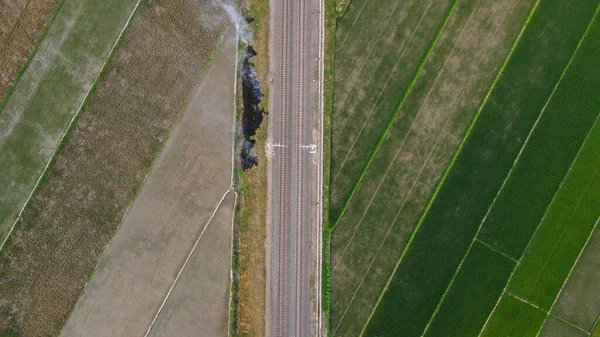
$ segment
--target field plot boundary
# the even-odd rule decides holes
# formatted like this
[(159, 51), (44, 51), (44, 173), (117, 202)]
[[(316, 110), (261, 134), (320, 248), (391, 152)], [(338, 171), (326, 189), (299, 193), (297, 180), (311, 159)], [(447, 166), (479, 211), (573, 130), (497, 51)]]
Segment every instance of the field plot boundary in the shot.
[[(424, 335), (427, 332), (428, 328), (438, 312), (454, 282), (456, 277), (459, 273), (463, 264), (472, 248), (474, 242), (478, 241), (487, 246), (492, 246), (487, 243), (477, 238), (484, 224), (498, 197), (502, 192), (507, 182), (512, 175), (514, 169), (520, 160), (523, 152), (536, 129), (538, 124), (545, 112), (554, 95), (571, 65), (577, 53), (593, 23), (600, 7), (597, 7), (596, 13), (588, 25), (576, 48), (560, 76), (551, 93), (547, 99), (521, 147), (510, 169), (507, 174), (481, 222), (475, 235), (453, 276), (443, 295), (423, 332)], [(561, 186), (575, 163), (575, 159), (571, 165), (565, 176), (561, 182)], [(493, 249), (493, 251), (504, 256), (509, 256), (497, 249)], [(511, 274), (512, 275), (519, 264), (518, 261)], [(578, 152), (578, 156), (583, 147), (583, 143)], [(508, 280), (504, 288), (508, 287)], [(539, 1), (533, 6), (536, 8)], [(587, 136), (591, 133), (590, 129)], [(515, 260), (514, 256), (511, 260)]]
[[(1, 112), (23, 74), (29, 65), (31, 61), (35, 55), (42, 41), (46, 36), (49, 29), (61, 8), (65, 0), (60, 0), (55, 6), (51, 15), (49, 19), (46, 23), (40, 35), (33, 46), (27, 58), (17, 73), (13, 81), (13, 82), (0, 100), (0, 112)], [(14, 31), (14, 26), (9, 36), (10, 37)], [(6, 58), (2, 58), (0, 61), (2, 61)], [(17, 21), (20, 22), (21, 18)]]
[(383, 129), (373, 149), (369, 155), (368, 159), (356, 182), (354, 183), (349, 195), (346, 199), (338, 217), (331, 228), (335, 228), (342, 218), (347, 209), (361, 182), (375, 157), (375, 156), (394, 122), (408, 96), (416, 82), (424, 66), (435, 47), (455, 8), (460, 0), (453, 0), (453, 2), (449, 9), (447, 10), (443, 21), (436, 31), (434, 38), (428, 47), (418, 66), (416, 71), (403, 94), (396, 108)]
[(527, 27), (541, 0), (536, 0), (525, 21), (517, 37), (511, 47), (507, 56), (500, 67), (489, 88), (484, 98), (467, 129), (462, 140), (437, 184), (435, 189), (428, 201), (417, 224), (412, 232), (404, 250), (403, 251), (379, 296), (361, 331), (359, 336), (363, 335), (391, 282), (391, 281), (411, 244), (415, 236), (423, 222), (424, 215), (427, 214), (433, 202), (436, 198), (450, 171), (454, 165), (458, 156), (461, 152), (467, 139), (480, 115), (490, 96), (497, 84), (511, 58)]
[[(504, 292), (503, 295), (506, 295), (515, 299), (540, 311), (545, 314), (545, 315), (550, 316), (566, 324), (583, 332), (587, 334), (589, 334), (589, 332), (571, 322), (560, 316), (552, 313), (544, 309), (539, 307), (539, 306), (524, 299), (508, 292)], [(479, 335), (480, 337), (481, 335), (481, 331)], [(541, 327), (540, 325), (540, 331), (541, 329), (542, 325)], [(485, 329), (482, 329), (482, 333), (483, 331)], [(512, 332), (512, 327), (511, 330)]]
[[(500, 302), (504, 295), (512, 297), (520, 301), (541, 311), (547, 315), (552, 316), (580, 330), (585, 331), (580, 327), (555, 314), (552, 313), (551, 310), (549, 311), (542, 308), (538, 305), (534, 303), (530, 302), (530, 301), (512, 293), (507, 290), (508, 286), (520, 263), (520, 259), (516, 264), (513, 271), (510, 276), (502, 293), (493, 309), (488, 316), (488, 317), (478, 336), (481, 336), (484, 332), (487, 324), (493, 315)], [(588, 238), (588, 242), (593, 232), (592, 230)], [(517, 317), (517, 319), (521, 315), (521, 311)], [(572, 269), (574, 269), (576, 262), (573, 265)], [(568, 278), (564, 282), (563, 286), (565, 285)], [(538, 329), (541, 330), (543, 323)], [(580, 256), (583, 251), (583, 249), (581, 249)], [(591, 186), (591, 182), (587, 187)], [(576, 159), (572, 162), (575, 163)], [(550, 203), (552, 204), (555, 199)], [(564, 180), (566, 180), (567, 174)], [(600, 171), (598, 168), (597, 172)], [(539, 222), (541, 223), (543, 219)], [(556, 298), (558, 299), (558, 294)], [(600, 218), (597, 220), (600, 221)], [(561, 184), (562, 187), (562, 181)], [(586, 243), (587, 246), (587, 240)], [(582, 147), (583, 149), (583, 144)], [(539, 229), (539, 224), (538, 227)]]
[[(81, 112), (85, 106), (89, 96), (94, 90), (119, 44), (124, 34), (138, 10), (139, 6), (143, 0), (138, 0), (112, 47), (100, 70), (94, 79), (84, 97), (57, 144), (55, 149), (38, 178), (35, 184), (9, 230), (0, 245), (0, 253), (8, 240), (22, 215), (27, 208), (32, 198), (37, 191), (40, 184), (44, 179), (48, 168), (62, 148), (65, 140), (68, 136)], [(4, 99), (0, 104), (0, 112), (4, 106), (5, 102)], [(14, 85), (10, 87), (14, 89)], [(62, 0), (61, 6), (64, 1)]]

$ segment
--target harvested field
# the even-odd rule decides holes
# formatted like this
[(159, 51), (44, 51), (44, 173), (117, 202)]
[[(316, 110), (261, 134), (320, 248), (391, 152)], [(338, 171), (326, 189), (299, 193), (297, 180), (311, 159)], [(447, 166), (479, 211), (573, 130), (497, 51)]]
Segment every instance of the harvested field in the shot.
[[(57, 335), (106, 247), (165, 141), (182, 107), (198, 80), (204, 63), (209, 60), (226, 25), (226, 17), (207, 0), (195, 1), (184, 0), (172, 1), (155, 0), (150, 3), (143, 2), (117, 50), (60, 150), (2, 252), (0, 288), (0, 331), (14, 330), (25, 336), (42, 336)], [(178, 169), (200, 170), (204, 165), (215, 166), (220, 156), (227, 156), (219, 168), (220, 174), (229, 176), (230, 172), (221, 168), (230, 164), (230, 154), (214, 151), (215, 158), (194, 158), (201, 162)], [(218, 141), (205, 134), (191, 134), (199, 140), (188, 146), (193, 149), (212, 148)], [(195, 175), (162, 192), (172, 194), (173, 199), (181, 197), (178, 188), (200, 183)], [(209, 191), (196, 190), (197, 199), (188, 194), (190, 211), (197, 211)], [(144, 256), (144, 245), (134, 248), (130, 257)], [(171, 153), (175, 160), (185, 160), (183, 154)], [(215, 208), (213, 204), (204, 206), (206, 213)], [(170, 221), (193, 215), (183, 213)], [(229, 129), (217, 134), (225, 139)], [(114, 242), (111, 249), (117, 249), (119, 242)], [(153, 209), (154, 214), (160, 214), (161, 209)], [(219, 194), (217, 201), (225, 191), (226, 187)], [(176, 232), (178, 228), (164, 228)], [(160, 199), (168, 205), (169, 199)], [(173, 275), (160, 275), (169, 278)]]
[(57, 10), (64, 0), (7, 0), (0, 3), (0, 102), (4, 102), (4, 98), (9, 92), (11, 87), (18, 78), (20, 72), (26, 65), (39, 40), (43, 38), (45, 30), (52, 20)]
[[(534, 180), (528, 191), (529, 195), (539, 189), (545, 203), (531, 204), (531, 215), (522, 219), (539, 220), (582, 144), (597, 115), (597, 97), (589, 97), (580, 101), (580, 96), (569, 95), (573, 83), (570, 79), (580, 77), (584, 68), (595, 69), (598, 61), (593, 55), (593, 38), (584, 39), (598, 5), (598, 1), (578, 2), (578, 6), (562, 2), (542, 1), (535, 4), (520, 36), (491, 86), (489, 91), (466, 135), (419, 222), (406, 250), (402, 254), (393, 275), (373, 310), (369, 324), (363, 331), (365, 335), (391, 335), (401, 324), (405, 336), (420, 336), (426, 328), (436, 320), (449, 321), (442, 309), (452, 297), (452, 285), (457, 282), (480, 229), (488, 225), (487, 216), (502, 193), (510, 193), (511, 178), (518, 182), (524, 174), (520, 167), (526, 167), (536, 151), (545, 152), (548, 157), (556, 160), (546, 167), (544, 161), (536, 169), (543, 181)], [(477, 240), (499, 254), (516, 262), (520, 256), (510, 256), (519, 250), (519, 244), (531, 238), (517, 237), (515, 247), (486, 242), (481, 237)], [(500, 296), (492, 291), (474, 299), (466, 297), (460, 306), (471, 307), (481, 303), (495, 303)], [(572, 125), (559, 118), (570, 103), (570, 113), (576, 114)], [(499, 273), (497, 282), (506, 284), (509, 275)], [(570, 126), (582, 132), (571, 139)], [(550, 171), (555, 167), (562, 176), (552, 178)], [(527, 227), (517, 235), (525, 236), (533, 234)], [(507, 218), (518, 212), (513, 209), (504, 213)], [(564, 155), (558, 156), (551, 150), (564, 151)], [(550, 137), (542, 147), (539, 140)], [(539, 186), (548, 183), (549, 192)], [(488, 233), (496, 233), (495, 228), (490, 227)], [(390, 316), (398, 323), (390, 325)], [(569, 102), (559, 102), (567, 96)], [(555, 13), (568, 13), (561, 17)], [(474, 319), (475, 326), (481, 322)]]
[(174, 336), (181, 337), (202, 335), (208, 337), (218, 337), (227, 336), (228, 329), (230, 282), (230, 267), (231, 256), (226, 253), (231, 252), (231, 233), (235, 192), (230, 192), (220, 205), (215, 216), (209, 224), (191, 258), (169, 298), (157, 318), (148, 336), (153, 337), (163, 336), (168, 337)]
[[(0, 163), (0, 246), (11, 228), (48, 162), (54, 153), (71, 120), (78, 112), (88, 91), (93, 84), (132, 12), (139, 0), (81, 0), (65, 2), (60, 8), (35, 54), (0, 112)], [(29, 6), (34, 5), (37, 1), (31, 1)]]
[[(388, 112), (397, 114), (381, 143), (352, 198), (345, 207), (345, 212), (335, 228), (332, 240), (332, 328), (334, 335), (355, 335), (359, 333), (405, 246), (430, 195), (469, 123), (484, 97), (491, 81), (511, 46), (531, 6), (531, 2), (497, 1), (460, 1), (446, 13), (447, 23), (440, 27), (439, 38), (431, 43), (431, 52), (422, 56), (421, 67), (414, 77), (409, 90), (395, 108)], [(400, 95), (374, 93), (398, 102)], [(332, 139), (336, 138), (336, 119), (334, 119)], [(367, 156), (355, 148), (356, 156)], [(354, 124), (362, 125), (364, 120), (358, 119)], [(332, 191), (338, 187), (334, 182)], [(332, 179), (335, 174), (332, 166)]]
[(589, 335), (584, 331), (582, 331), (570, 325), (569, 324), (554, 317), (550, 317), (546, 322), (543, 327), (539, 334), (539, 337), (585, 337)]
[[(234, 97), (235, 49), (235, 29), (229, 29), (222, 49), (203, 77), (137, 196), (106, 251), (65, 326), (61, 336), (141, 336), (145, 333), (199, 236), (203, 231), (222, 199), (231, 204), (231, 199), (226, 197), (231, 186)], [(202, 267), (205, 274), (213, 273), (229, 275), (231, 248), (229, 244), (220, 245), (221, 250), (212, 252), (220, 255), (223, 265), (205, 255), (202, 261), (192, 261), (184, 271), (178, 288), (191, 281), (187, 275)], [(166, 302), (164, 310), (172, 310), (178, 307), (183, 309), (184, 305), (178, 301), (181, 290), (174, 290), (174, 298)], [(219, 286), (223, 289), (214, 289), (214, 296), (224, 295), (221, 300), (227, 302), (229, 293), (229, 276)], [(205, 315), (217, 307), (217, 303), (212, 303), (202, 311), (199, 302), (194, 310)], [(209, 292), (214, 285), (206, 282), (204, 290), (196, 283), (195, 290)], [(159, 316), (168, 332), (172, 328), (165, 316)], [(216, 244), (217, 237), (211, 237), (206, 233), (201, 237)], [(225, 225), (225, 229), (231, 232), (231, 218)], [(190, 326), (182, 326), (183, 332), (194, 326), (189, 322)]]
[(600, 259), (598, 258), (600, 253), (600, 232), (597, 228), (600, 221), (600, 189), (596, 189), (595, 198), (595, 204), (596, 216), (595, 229), (581, 254), (578, 258), (577, 263), (568, 276), (552, 310), (552, 313), (561, 317), (586, 331), (591, 331), (600, 315), (600, 298), (596, 295), (600, 293)]

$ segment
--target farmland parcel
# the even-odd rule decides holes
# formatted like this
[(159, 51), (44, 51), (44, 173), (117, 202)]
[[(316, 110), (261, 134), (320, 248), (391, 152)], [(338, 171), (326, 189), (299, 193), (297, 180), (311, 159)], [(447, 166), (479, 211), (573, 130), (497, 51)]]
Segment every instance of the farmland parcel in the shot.
[[(234, 79), (236, 40), (235, 28), (231, 27), (226, 34), (221, 51), (207, 70), (187, 105), (157, 160), (90, 280), (60, 336), (143, 336), (156, 316), (156, 320), (149, 336), (197, 336), (197, 331), (202, 331), (204, 336), (223, 336), (227, 330), (232, 214), (234, 193), (229, 191), (231, 183), (234, 104)], [(168, 299), (160, 306), (169, 293)]]
[(80, 1), (67, 1), (62, 5), (35, 54), (0, 112), (0, 195), (0, 246), (55, 150), (69, 123), (78, 111), (87, 93), (103, 65), (138, 0), (110, 0), (104, 1), (82, 0)]
[[(399, 15), (399, 19), (389, 18), (398, 42), (398, 50), (389, 49), (384, 42), (373, 44), (375, 60), (364, 60), (365, 66), (374, 67), (381, 75), (365, 81), (356, 80), (353, 86), (373, 91), (365, 95), (348, 95), (348, 99), (355, 99), (361, 108), (339, 107), (339, 112), (334, 111), (332, 143), (332, 194), (341, 193), (347, 186), (340, 179), (355, 179), (349, 170), (363, 167), (355, 163), (346, 168), (336, 168), (336, 151), (343, 152), (348, 159), (364, 160), (372, 147), (377, 147), (370, 160), (359, 175), (348, 201), (340, 206), (332, 240), (332, 330), (334, 335), (355, 335), (359, 334), (408, 239), (435, 185), (486, 93), (487, 89), (514, 41), (531, 7), (532, 2), (482, 1), (440, 2), (411, 2), (411, 6), (401, 6), (397, 2), (387, 3), (389, 15)], [(353, 2), (339, 25), (336, 75), (352, 65), (343, 63), (348, 44), (357, 39), (376, 40), (363, 37), (365, 29), (353, 28), (355, 36), (346, 40), (344, 25), (359, 25), (370, 11), (368, 3)], [(383, 114), (387, 116), (372, 132), (375, 139), (356, 140)], [(421, 48), (422, 53), (403, 59), (404, 48)], [(374, 116), (342, 117), (346, 114), (358, 114), (371, 109)], [(408, 88), (393, 82), (407, 75)], [(392, 34), (383, 25), (376, 33)], [(334, 214), (339, 200), (332, 196)], [(344, 88), (344, 75), (335, 80)], [(338, 137), (356, 138), (351, 143)], [(404, 19), (407, 26), (395, 26)], [(336, 91), (336, 106), (341, 95)], [(389, 58), (387, 62), (380, 61), (381, 56)], [(419, 36), (423, 41), (413, 46)], [(391, 85), (394, 91), (385, 92)], [(355, 144), (352, 148), (342, 144)], [(364, 6), (362, 10), (352, 6)]]
[(11, 87), (18, 78), (33, 53), (36, 49), (38, 41), (44, 36), (45, 30), (52, 20), (64, 0), (4, 0), (0, 4), (0, 109), (3, 105), (4, 100), (10, 93)]
[[(506, 273), (517, 265), (531, 238), (584, 145), (600, 110), (600, 100), (597, 95), (599, 82), (582, 80), (588, 76), (592, 79), (598, 78), (599, 60), (591, 55), (597, 55), (598, 1), (577, 2), (577, 7), (570, 2), (536, 1), (516, 44), (495, 80), (464, 140), (420, 220), (415, 233), (399, 261), (394, 274), (373, 311), (369, 324), (363, 331), (364, 335), (387, 335), (400, 329), (408, 336), (477, 336), (498, 302), (511, 273)], [(473, 267), (469, 262), (479, 254), (482, 248), (488, 249), (504, 259), (508, 269), (502, 269), (498, 264)], [(496, 281), (469, 285), (469, 281), (496, 275)], [(456, 318), (456, 306), (471, 309)], [(469, 292), (479, 292), (480, 296), (459, 296)], [(569, 112), (573, 118), (562, 118)]]
[(141, 4), (137, 15), (124, 35), (121, 43), (55, 159), (50, 165), (45, 177), (2, 252), (0, 287), (0, 331), (17, 331), (24, 336), (40, 336), (57, 335), (140, 185), (166, 139), (182, 107), (198, 80), (203, 64), (208, 61), (226, 25), (222, 12), (208, 1), (156, 1)]

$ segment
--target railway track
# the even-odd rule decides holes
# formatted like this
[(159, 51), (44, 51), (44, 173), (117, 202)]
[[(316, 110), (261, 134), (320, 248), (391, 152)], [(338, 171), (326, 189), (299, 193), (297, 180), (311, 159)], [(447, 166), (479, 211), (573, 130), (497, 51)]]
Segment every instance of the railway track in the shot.
[(276, 181), (278, 185), (273, 191), (275, 195), (274, 231), (274, 239), (278, 241), (273, 252), (274, 269), (273, 300), (271, 334), (275, 336), (308, 336), (315, 321), (310, 319), (310, 289), (309, 284), (311, 269), (309, 263), (310, 251), (309, 237), (310, 222), (307, 213), (312, 210), (308, 207), (312, 189), (306, 182), (310, 178), (311, 164), (304, 161), (309, 159), (308, 144), (305, 144), (310, 135), (309, 121), (312, 117), (306, 107), (312, 99), (310, 95), (310, 87), (306, 80), (310, 75), (307, 51), (307, 6), (308, 0), (278, 0), (280, 6), (276, 6), (277, 14), (277, 43), (280, 48), (277, 68), (279, 86), (274, 98), (279, 106), (276, 110), (276, 127), (280, 129), (274, 132), (278, 150), (273, 163), (278, 176)]
[[(277, 223), (278, 229), (278, 250), (277, 254), (278, 268), (277, 272), (278, 276), (277, 285), (277, 305), (275, 309), (275, 326), (276, 336), (284, 336), (285, 330), (285, 309), (284, 305), (285, 293), (285, 276), (286, 220), (287, 198), (287, 168), (286, 170), (288, 148), (282, 146), (279, 158), (279, 166), (280, 170), (279, 179), (279, 192), (278, 219)], [(281, 70), (280, 120), (280, 143), (284, 143), (287, 138), (287, 110), (288, 76), (287, 72), (288, 56), (288, 40), (289, 36), (287, 11), (288, 13), (288, 0), (282, 0), (282, 29)]]
[(296, 149), (297, 157), (295, 158), (296, 166), (296, 203), (296, 233), (295, 262), (296, 270), (295, 285), (296, 295), (295, 324), (294, 335), (298, 337), (302, 336), (302, 332), (303, 284), (303, 275), (302, 271), (303, 255), (303, 242), (302, 238), (303, 226), (303, 186), (302, 182), (303, 178), (303, 155), (304, 151), (302, 147), (304, 142), (304, 110), (305, 94), (304, 90), (305, 72), (304, 66), (305, 54), (305, 4), (306, 0), (299, 0), (298, 23), (299, 44), (298, 53), (297, 84), (298, 82), (297, 95), (298, 93), (297, 102), (296, 144), (297, 143)]

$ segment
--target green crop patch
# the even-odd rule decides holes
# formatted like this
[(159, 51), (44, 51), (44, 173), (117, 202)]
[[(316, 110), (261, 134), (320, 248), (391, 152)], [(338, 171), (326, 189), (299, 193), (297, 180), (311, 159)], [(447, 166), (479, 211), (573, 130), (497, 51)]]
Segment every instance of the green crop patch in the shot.
[[(531, 7), (532, 2), (478, 0), (458, 1), (447, 18), (429, 52), (423, 56), (423, 65), (415, 76), (411, 89), (395, 108), (396, 119), (391, 120), (390, 127), (353, 197), (335, 228), (332, 243), (332, 331), (334, 335), (357, 335), (360, 331), (404, 248), (432, 191), (486, 94), (490, 84), (510, 49)], [(473, 62), (465, 62), (467, 57)]]
[[(569, 275), (551, 312), (557, 315), (580, 327), (585, 330), (590, 331), (593, 327), (600, 314), (600, 304), (597, 295), (600, 291), (600, 231), (597, 224), (600, 220), (600, 186), (596, 186), (595, 197), (595, 212), (596, 217), (595, 228), (583, 250), (577, 260), (577, 263)], [(579, 238), (572, 233), (571, 237)]]
[(477, 336), (481, 330), (502, 292), (515, 265), (513, 261), (491, 250), (477, 241), (468, 253), (464, 262), (458, 271), (455, 279), (437, 312), (433, 317), (424, 334), (425, 337), (445, 336), (450, 337)]
[(517, 43), (493, 84), (474, 122), (469, 128), (465, 139), (446, 172), (418, 224), (417, 229), (399, 260), (393, 275), (373, 310), (369, 323), (365, 328), (364, 335), (393, 335), (398, 325), (402, 325), (403, 336), (420, 336), (447, 289), (455, 272), (473, 241), (487, 212), (512, 168), (528, 137), (577, 47), (598, 5), (597, 1), (580, 2), (577, 7), (565, 2), (549, 1), (539, 1), (527, 20)]
[(547, 212), (524, 255), (508, 287), (509, 291), (549, 310), (595, 224), (600, 210), (600, 157), (598, 153), (600, 146), (600, 122), (597, 122), (572, 169)]
[(533, 233), (537, 227), (549, 204), (556, 194), (559, 187), (594, 123), (600, 110), (600, 80), (600, 60), (597, 56), (600, 52), (600, 23), (595, 18), (590, 25), (577, 51), (540, 116), (515, 166), (488, 214), (479, 236), (482, 240), (490, 243), (500, 250), (516, 258), (520, 258)]
[(0, 113), (0, 186), (0, 246), (16, 219), (18, 214), (26, 201), (72, 119), (77, 112), (94, 80), (108, 57), (111, 50), (138, 0), (110, 0), (104, 1), (82, 0), (80, 1), (67, 1), (62, 5), (35, 54), (12, 91)]
[(334, 221), (339, 217), (342, 208), (368, 160), (369, 154), (374, 148), (386, 124), (392, 115), (396, 106), (409, 85), (421, 60), (451, 4), (452, 0), (432, 1), (419, 1), (381, 0), (369, 1), (351, 1), (348, 11), (338, 22), (336, 53), (334, 104), (332, 126), (331, 177), (331, 197), (330, 216)]
[[(481, 332), (481, 337), (495, 337), (499, 336), (510, 337), (536, 337), (539, 330), (547, 316), (547, 314), (539, 309), (512, 296), (505, 293), (500, 300)], [(512, 324), (505, 324), (510, 321)]]

